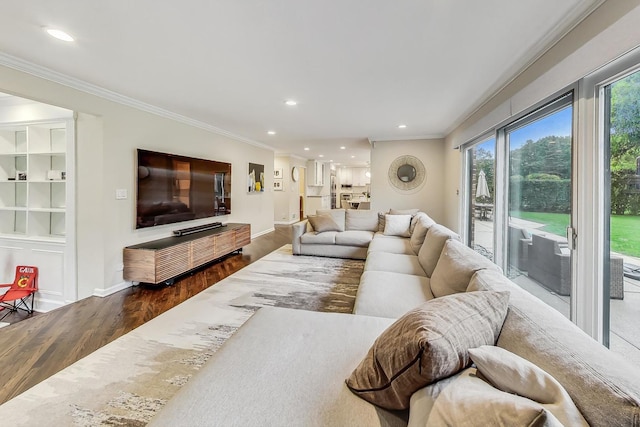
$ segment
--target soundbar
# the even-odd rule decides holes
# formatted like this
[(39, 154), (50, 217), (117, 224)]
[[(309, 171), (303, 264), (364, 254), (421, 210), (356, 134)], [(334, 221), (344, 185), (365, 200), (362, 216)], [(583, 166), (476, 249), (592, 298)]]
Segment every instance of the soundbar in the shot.
[(176, 230), (172, 232), (174, 236), (181, 236), (199, 232), (202, 231), (213, 229), (225, 226), (220, 222), (213, 222), (215, 223), (206, 224), (187, 228)]

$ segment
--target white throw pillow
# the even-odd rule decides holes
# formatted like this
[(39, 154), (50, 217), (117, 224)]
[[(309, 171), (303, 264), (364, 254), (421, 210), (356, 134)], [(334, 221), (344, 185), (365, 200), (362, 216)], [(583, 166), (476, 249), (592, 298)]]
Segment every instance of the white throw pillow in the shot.
[(412, 215), (394, 215), (386, 214), (385, 217), (385, 222), (384, 235), (390, 236), (409, 237), (411, 236), (410, 228)]

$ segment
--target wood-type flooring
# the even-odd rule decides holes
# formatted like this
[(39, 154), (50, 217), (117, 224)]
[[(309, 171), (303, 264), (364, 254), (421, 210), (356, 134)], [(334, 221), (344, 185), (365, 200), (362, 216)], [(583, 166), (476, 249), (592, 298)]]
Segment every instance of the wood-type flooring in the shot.
[(22, 315), (11, 315), (5, 320), (12, 325), (0, 329), (0, 376), (2, 383), (0, 390), (0, 405), (94, 351), (141, 325), (280, 247), (291, 242), (291, 226), (277, 226), (274, 231), (256, 238), (244, 248), (242, 254), (234, 254), (175, 281), (174, 285), (166, 287), (156, 286), (135, 286), (105, 297), (90, 297), (49, 312), (21, 320)]

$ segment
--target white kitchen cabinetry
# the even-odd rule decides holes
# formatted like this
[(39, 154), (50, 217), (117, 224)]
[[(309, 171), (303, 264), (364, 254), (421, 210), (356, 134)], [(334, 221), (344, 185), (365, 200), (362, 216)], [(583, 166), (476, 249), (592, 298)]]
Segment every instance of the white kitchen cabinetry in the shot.
[(324, 186), (324, 163), (313, 160), (307, 162), (307, 186)]
[(347, 185), (357, 187), (363, 187), (370, 184), (370, 179), (367, 175), (368, 168), (341, 168), (340, 171), (340, 182), (342, 186)]

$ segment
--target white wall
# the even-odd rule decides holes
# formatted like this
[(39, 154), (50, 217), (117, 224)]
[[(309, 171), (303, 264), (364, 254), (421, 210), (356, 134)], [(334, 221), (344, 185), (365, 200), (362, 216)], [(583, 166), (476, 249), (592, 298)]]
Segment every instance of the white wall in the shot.
[(455, 230), (459, 230), (461, 200), (458, 190), (461, 194), (461, 161), (460, 152), (454, 148), (482, 134), (488, 130), (574, 83), (628, 51), (640, 45), (640, 32), (638, 28), (640, 21), (640, 0), (626, 0), (622, 1), (607, 1), (562, 39), (551, 49), (482, 107), (449, 134), (446, 139), (445, 162), (446, 174), (445, 191), (445, 225)]
[[(444, 222), (444, 173), (445, 146), (443, 139), (431, 139), (429, 140), (388, 141), (376, 141), (373, 145), (371, 153), (371, 210), (386, 211), (391, 208), (398, 209), (418, 208), (427, 213), (438, 222)], [(395, 189), (388, 181), (388, 171), (391, 164), (396, 158), (404, 155), (412, 155), (421, 160), (425, 167), (427, 176), (425, 185), (417, 192), (412, 194), (404, 194)]]
[[(78, 297), (83, 298), (94, 294), (104, 294), (122, 286), (122, 251), (125, 246), (171, 235), (171, 230), (210, 221), (199, 220), (135, 231), (135, 148), (142, 148), (223, 161), (232, 163), (232, 215), (217, 218), (223, 222), (245, 222), (251, 224), (253, 236), (273, 229), (273, 199), (272, 183), (274, 154), (272, 150), (242, 142), (196, 127), (120, 104), (0, 65), (0, 91), (85, 113), (79, 117), (77, 135), (77, 191)], [(264, 164), (268, 184), (265, 193), (248, 194), (245, 189), (248, 162)], [(127, 189), (129, 197), (125, 200), (115, 200), (115, 189)]]
[[(301, 195), (299, 182), (293, 182), (292, 177), (292, 167), (304, 168), (306, 161), (301, 158), (286, 155), (284, 156), (276, 156), (274, 163), (274, 168), (283, 168), (283, 191), (274, 191), (274, 223), (287, 224), (299, 221), (300, 203), (300, 197)], [(300, 169), (300, 175), (304, 174), (304, 169)]]

